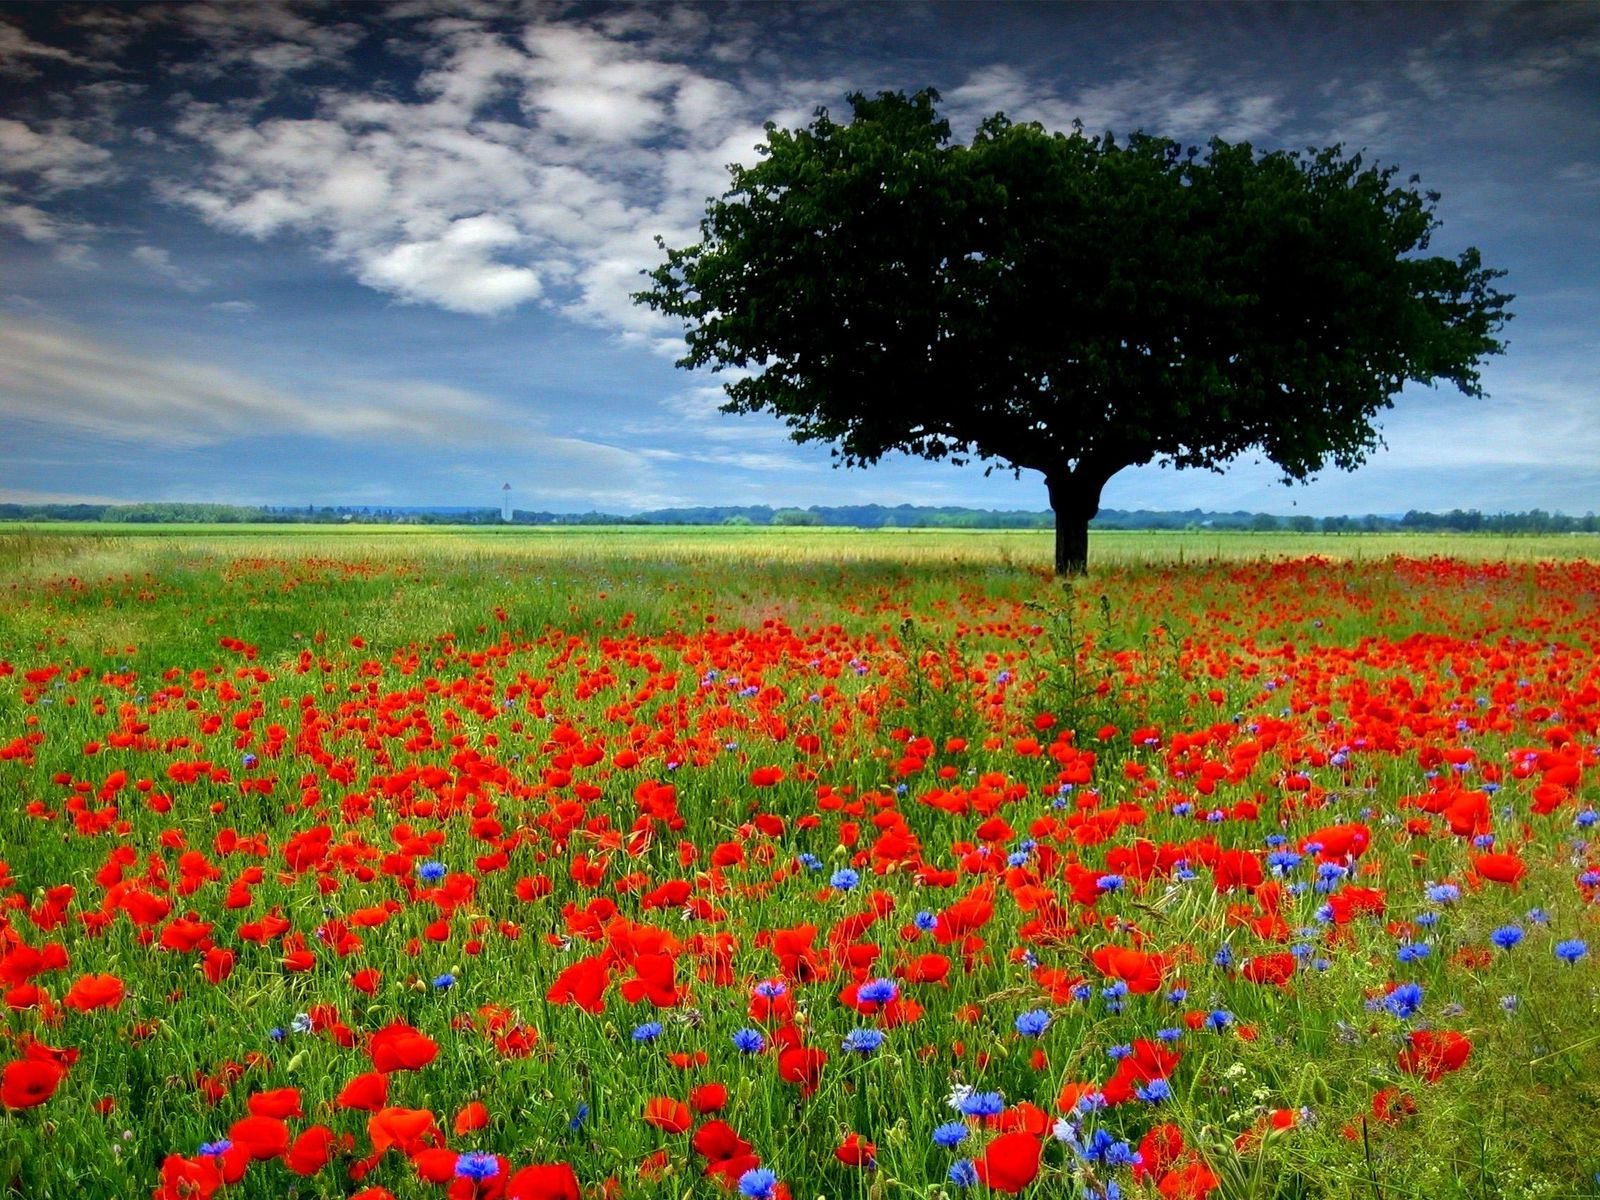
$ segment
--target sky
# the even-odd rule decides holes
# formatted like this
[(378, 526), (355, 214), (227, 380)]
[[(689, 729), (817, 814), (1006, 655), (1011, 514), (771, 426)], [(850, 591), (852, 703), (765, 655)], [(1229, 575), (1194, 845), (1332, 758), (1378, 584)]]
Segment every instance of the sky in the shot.
[(1441, 193), (1431, 254), (1478, 247), (1514, 300), (1506, 350), (1482, 368), (1486, 399), (1410, 384), (1381, 420), (1386, 447), (1354, 474), (1329, 469), (1308, 486), (1284, 486), (1273, 467), (1246, 455), (1223, 472), (1126, 469), (1105, 488), (1104, 507), (1335, 514), (1431, 509), (1600, 511), (1600, 31), (1600, 5), (1013, 3), (574, 4), (423, 0), (352, 4), (0, 3), (0, 502), (206, 501), (263, 505), (499, 505), (505, 483), (518, 509), (623, 512), (678, 505), (926, 504), (1045, 509), (1042, 478), (894, 457), (868, 469), (834, 469), (826, 445), (795, 445), (774, 418), (718, 414), (719, 379), (678, 369), (680, 328), (629, 300), (667, 245), (692, 244), (707, 198), (725, 190), (729, 162), (753, 162), (765, 121), (794, 129), (823, 105), (844, 120), (850, 91), (939, 89), (958, 141), (995, 111), (1055, 128), (1250, 142), (1260, 150), (1342, 144)]

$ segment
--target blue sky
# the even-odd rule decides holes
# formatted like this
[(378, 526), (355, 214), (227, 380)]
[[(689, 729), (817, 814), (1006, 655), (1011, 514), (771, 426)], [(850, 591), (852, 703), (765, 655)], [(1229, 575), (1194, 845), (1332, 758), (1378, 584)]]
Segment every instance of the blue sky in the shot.
[(1484, 367), (1485, 400), (1412, 386), (1382, 420), (1387, 446), (1362, 470), (1285, 488), (1269, 466), (1244, 459), (1223, 474), (1142, 468), (1111, 480), (1106, 507), (1249, 509), (1314, 515), (1456, 508), (1600, 511), (1600, 5), (889, 4), (524, 4), (399, 0), (393, 4), (8, 4), (0, 8), (0, 500), (206, 500), (254, 504), (497, 504), (506, 481), (519, 508), (624, 511), (683, 504), (913, 503), (1044, 509), (1042, 481), (899, 458), (866, 470), (833, 470), (825, 447), (793, 445), (775, 420), (717, 414), (717, 380), (676, 370), (677, 330), (627, 300), (657, 256), (653, 237), (686, 245), (730, 161), (750, 161), (764, 121), (803, 125), (819, 104), (847, 113), (846, 92), (937, 87), (960, 139), (988, 114), (1201, 141), (1214, 134), (1267, 149), (1342, 142), (1442, 193), (1434, 254), (1477, 246), (1516, 297), (1507, 353)]

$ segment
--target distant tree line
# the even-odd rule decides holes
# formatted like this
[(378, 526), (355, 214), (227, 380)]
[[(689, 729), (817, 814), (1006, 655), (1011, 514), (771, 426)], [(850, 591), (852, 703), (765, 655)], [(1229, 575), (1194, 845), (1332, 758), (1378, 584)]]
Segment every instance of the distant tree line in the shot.
[[(1051, 529), (1055, 520), (1051, 511), (991, 510), (956, 507), (870, 505), (808, 507), (712, 506), (658, 509), (629, 515), (598, 512), (572, 513), (514, 510), (511, 524), (528, 526), (659, 525), (790, 526), (953, 529)], [(1592, 511), (1580, 517), (1536, 509), (1509, 514), (1456, 509), (1442, 513), (1412, 510), (1403, 515), (1317, 516), (1235, 512), (1102, 509), (1091, 527), (1102, 530), (1228, 530), (1310, 532), (1465, 532), (1499, 534), (1600, 533), (1600, 519)], [(339, 525), (343, 524), (504, 526), (499, 509), (458, 507), (250, 506), (195, 503), (154, 502), (128, 505), (90, 504), (0, 504), (0, 522), (61, 522)]]

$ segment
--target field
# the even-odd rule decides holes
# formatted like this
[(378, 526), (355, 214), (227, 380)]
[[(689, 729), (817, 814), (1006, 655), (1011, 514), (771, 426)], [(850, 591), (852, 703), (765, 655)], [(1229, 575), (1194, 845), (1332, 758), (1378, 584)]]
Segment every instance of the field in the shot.
[(0, 1189), (19, 1197), (811, 1197), (1572, 1197), (1600, 1195), (1600, 850), (1593, 845), (1600, 693), (1600, 546), (1592, 540), (1263, 534), (1095, 535), (1091, 576), (1069, 587), (1047, 578), (1048, 534), (893, 531), (38, 529), (0, 533)]

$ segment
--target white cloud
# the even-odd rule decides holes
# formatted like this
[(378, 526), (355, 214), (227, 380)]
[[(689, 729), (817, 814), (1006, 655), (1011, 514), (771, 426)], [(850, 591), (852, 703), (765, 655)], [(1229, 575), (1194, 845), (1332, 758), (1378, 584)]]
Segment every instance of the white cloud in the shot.
[(34, 67), (28, 60), (33, 59), (50, 61), (82, 68), (97, 69), (103, 68), (105, 64), (98, 63), (63, 49), (34, 41), (19, 27), (0, 20), (0, 74), (29, 75), (36, 73)]
[(0, 119), (0, 169), (12, 175), (33, 175), (46, 191), (55, 191), (81, 187), (106, 181), (115, 174), (109, 150), (82, 141), (58, 125), (37, 130), (18, 120)]
[(614, 13), (599, 26), (540, 19), (525, 24), (513, 40), (466, 16), (436, 17), (427, 24), (415, 101), (358, 90), (327, 89), (311, 117), (262, 119), (246, 107), (190, 103), (176, 127), (211, 153), (208, 170), (163, 183), (164, 193), (219, 227), (261, 239), (285, 233), (305, 235), (364, 284), (402, 299), (482, 315), (500, 314), (539, 297), (580, 320), (645, 340), (670, 332), (668, 323), (631, 303), (643, 270), (657, 262), (654, 235), (691, 241), (706, 197), (722, 189), (728, 161), (752, 158), (764, 118), (802, 120), (822, 90), (795, 80), (740, 89), (674, 57), (705, 32), (704, 21), (639, 10), (619, 27)]
[(374, 441), (401, 448), (469, 449), (488, 445), (520, 459), (534, 459), (578, 479), (639, 474), (647, 462), (633, 452), (602, 443), (545, 433), (525, 415), (496, 400), (461, 388), (418, 380), (342, 379), (311, 392), (278, 386), (223, 367), (111, 345), (68, 326), (13, 319), (0, 328), (0, 407), (9, 419), (135, 443), (152, 449), (219, 445), (250, 438), (292, 434), (362, 446)]
[(139, 245), (130, 251), (130, 257), (155, 274), (168, 281), (181, 290), (192, 293), (204, 290), (209, 284), (208, 280), (184, 269), (172, 262), (170, 253), (163, 248), (147, 245)]

